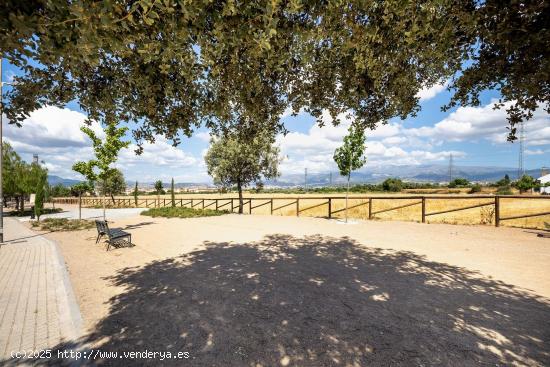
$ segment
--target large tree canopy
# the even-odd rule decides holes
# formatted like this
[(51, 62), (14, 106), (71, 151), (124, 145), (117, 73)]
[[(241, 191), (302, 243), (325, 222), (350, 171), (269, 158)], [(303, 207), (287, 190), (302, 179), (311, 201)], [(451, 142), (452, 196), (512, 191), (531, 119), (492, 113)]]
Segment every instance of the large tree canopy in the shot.
[(289, 107), (296, 112), (303, 108), (319, 119), (325, 108), (334, 117), (343, 112), (352, 113), (360, 127), (372, 128), (394, 116), (404, 117), (418, 110), (417, 90), (456, 74), (467, 60), (466, 68), (452, 84), (459, 89), (450, 104), (478, 104), (479, 91), (485, 88), (499, 88), (504, 101), (514, 100), (511, 123), (527, 116), (522, 109), (533, 110), (539, 102), (547, 107), (550, 100), (548, 86), (549, 2), (433, 0), (419, 1), (342, 0), (338, 1), (296, 0), (279, 1), (135, 0), (25, 1), (7, 0), (0, 4), (0, 52), (13, 64), (24, 70), (24, 75), (16, 78), (17, 84), (8, 94), (7, 114), (13, 124), (20, 122), (34, 109), (46, 104), (62, 105), (76, 98), (90, 118), (110, 122), (128, 121), (138, 123), (133, 135), (140, 141), (162, 134), (178, 143), (178, 131), (189, 135), (198, 124), (205, 124), (217, 133), (245, 121), (261, 122), (273, 130), (284, 130), (278, 117)]

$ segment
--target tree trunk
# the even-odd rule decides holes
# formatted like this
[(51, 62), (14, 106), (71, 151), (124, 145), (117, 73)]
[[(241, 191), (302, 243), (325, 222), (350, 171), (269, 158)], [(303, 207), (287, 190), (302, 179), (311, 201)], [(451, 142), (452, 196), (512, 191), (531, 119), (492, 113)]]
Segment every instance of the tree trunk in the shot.
[(348, 174), (347, 184), (346, 197), (345, 208), (346, 206), (345, 213), (345, 221), (347, 224), (348, 220), (348, 200), (349, 190), (350, 178), (350, 174)]
[(103, 184), (103, 188), (102, 192), (103, 196), (102, 200), (103, 208), (103, 220), (106, 221), (106, 199), (105, 186), (106, 182), (104, 179)]
[(113, 206), (115, 205), (115, 201), (114, 196), (112, 193), (110, 195), (112, 200)]
[(239, 183), (238, 181), (237, 186), (239, 197), (239, 209), (238, 213), (241, 214), (243, 214), (243, 200), (242, 191), (242, 187), (240, 181)]

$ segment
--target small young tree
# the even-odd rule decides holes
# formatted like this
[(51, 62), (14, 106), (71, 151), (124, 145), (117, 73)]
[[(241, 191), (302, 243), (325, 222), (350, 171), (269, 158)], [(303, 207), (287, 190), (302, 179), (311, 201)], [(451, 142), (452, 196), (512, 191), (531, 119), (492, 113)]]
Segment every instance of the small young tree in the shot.
[(174, 184), (174, 180), (172, 177), (171, 184), (171, 206), (174, 207), (175, 207), (175, 199)]
[(163, 184), (161, 180), (157, 180), (154, 185), (157, 195), (157, 206), (160, 206), (160, 194), (162, 193), (163, 189)]
[(228, 134), (211, 140), (211, 145), (205, 157), (208, 173), (213, 179), (215, 184), (225, 187), (237, 186), (239, 198), (239, 214), (243, 214), (243, 199), (242, 192), (243, 188), (254, 182), (261, 182), (262, 179), (271, 179), (279, 176), (278, 168), (279, 160), (279, 148), (273, 145), (274, 139), (269, 133), (259, 133), (254, 136), (246, 138), (243, 136)]
[(343, 140), (343, 145), (335, 150), (334, 155), (334, 160), (336, 163), (342, 176), (347, 176), (347, 184), (345, 210), (345, 217), (346, 223), (348, 218), (348, 198), (351, 173), (360, 168), (366, 163), (365, 148), (366, 137), (363, 129), (351, 125), (348, 131), (348, 135), (345, 136)]
[(36, 184), (35, 193), (34, 212), (38, 222), (39, 221), (44, 209), (44, 202), (46, 191), (45, 193), (47, 182), (47, 172), (44, 168), (37, 173), (38, 175)]
[(136, 180), (135, 184), (134, 191), (133, 190), (134, 201), (136, 208), (138, 205), (138, 197), (139, 193), (138, 188), (138, 183)]
[[(87, 162), (78, 162), (73, 165), (73, 170), (80, 173), (87, 178), (88, 181), (95, 182), (103, 182), (107, 180), (114, 170), (111, 166), (117, 159), (118, 154), (121, 149), (129, 146), (130, 142), (121, 140), (128, 129), (126, 127), (118, 128), (116, 123), (108, 123), (104, 130), (105, 134), (105, 138), (103, 142), (90, 127), (84, 125), (81, 129), (92, 141), (95, 158)], [(105, 192), (102, 199), (103, 206), (103, 219), (106, 220), (105, 205)]]
[(82, 218), (81, 214), (82, 202), (82, 194), (93, 191), (93, 186), (91, 183), (85, 182), (80, 182), (80, 183), (73, 185), (70, 189), (71, 194), (79, 197), (79, 220), (83, 219)]

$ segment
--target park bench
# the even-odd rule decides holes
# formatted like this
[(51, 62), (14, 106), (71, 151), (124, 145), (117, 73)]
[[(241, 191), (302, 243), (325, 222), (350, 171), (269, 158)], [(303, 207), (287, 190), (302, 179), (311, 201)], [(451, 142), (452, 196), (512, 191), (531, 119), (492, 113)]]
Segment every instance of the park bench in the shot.
[[(107, 251), (109, 250), (110, 246), (114, 246), (122, 244), (127, 242), (131, 245), (131, 234), (122, 230), (117, 228), (111, 229), (108, 226), (107, 222), (102, 220), (95, 220), (98, 235), (96, 241), (96, 245), (100, 241), (102, 237), (106, 235), (108, 239), (107, 242)], [(126, 237), (128, 240), (124, 240)]]

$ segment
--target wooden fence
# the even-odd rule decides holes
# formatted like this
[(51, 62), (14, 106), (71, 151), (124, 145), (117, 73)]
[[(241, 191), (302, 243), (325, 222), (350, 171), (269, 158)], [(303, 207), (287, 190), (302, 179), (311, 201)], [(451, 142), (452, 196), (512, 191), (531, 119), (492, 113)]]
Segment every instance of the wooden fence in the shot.
[[(426, 218), (432, 216), (476, 208), (489, 206), (493, 207), (495, 226), (499, 226), (501, 221), (550, 215), (550, 200), (550, 196), (527, 196), (519, 195), (497, 196), (487, 195), (427, 196), (402, 195), (398, 196), (350, 196), (348, 200), (363, 200), (359, 204), (355, 204), (348, 207), (348, 211), (361, 206), (368, 206), (368, 218), (373, 219), (375, 215), (409, 207), (421, 206), (420, 222), (426, 223)], [(294, 207), (296, 217), (309, 210), (326, 206), (326, 218), (332, 218), (334, 214), (344, 212), (345, 208), (333, 210), (333, 201), (344, 200), (345, 196), (319, 197), (274, 197), (270, 198), (256, 197), (243, 197), (243, 211), (248, 210), (248, 214), (252, 214), (255, 209), (269, 206), (270, 215), (281, 209)], [(174, 206), (183, 207), (235, 211), (238, 207), (238, 198), (179, 198), (174, 200)], [(543, 200), (548, 203), (548, 211), (508, 216), (501, 216), (501, 201), (506, 199)], [(172, 206), (172, 200), (164, 198), (160, 199), (137, 199), (137, 206), (134, 198), (118, 198), (112, 199), (106, 198), (106, 205), (110, 207), (143, 207), (147, 208)], [(481, 203), (455, 208), (429, 212), (426, 210), (427, 202), (434, 200), (487, 200)], [(380, 200), (394, 200), (398, 202), (405, 200), (415, 200), (408, 203), (378, 210), (374, 210), (374, 204)], [(103, 206), (102, 198), (90, 197), (82, 197), (82, 206)], [(52, 202), (62, 204), (78, 204), (78, 198), (54, 198)], [(306, 205), (313, 200), (323, 202), (312, 205)]]

